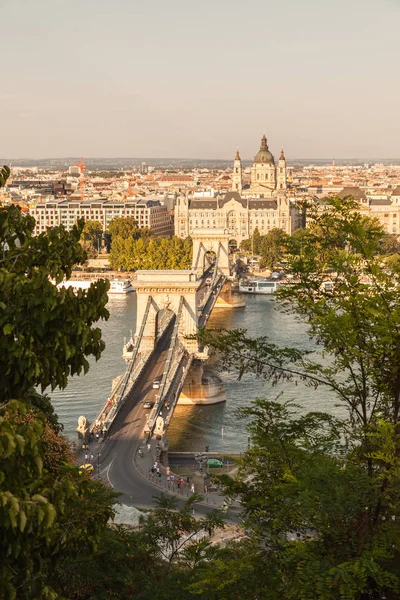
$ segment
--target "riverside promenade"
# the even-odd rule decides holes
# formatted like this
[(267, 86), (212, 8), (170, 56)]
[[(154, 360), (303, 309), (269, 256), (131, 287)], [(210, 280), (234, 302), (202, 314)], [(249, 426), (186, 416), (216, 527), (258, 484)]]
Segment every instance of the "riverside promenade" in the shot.
[[(152, 467), (157, 460), (157, 440), (148, 440), (145, 436), (138, 440), (130, 457), (129, 469), (125, 468), (122, 473), (115, 469), (115, 458), (111, 449), (112, 438), (104, 438), (100, 436), (99, 441), (92, 439), (85, 448), (80, 450), (78, 454), (78, 460), (81, 464), (85, 464), (85, 455), (89, 456), (94, 467), (94, 475), (115, 489), (119, 496), (119, 501), (123, 504), (141, 509), (151, 509), (155, 504), (155, 499), (163, 495), (175, 498), (179, 508), (192, 494), (191, 489), (192, 477), (187, 483), (187, 477), (175, 473), (171, 467), (169, 476), (174, 475), (174, 483), (167, 480), (166, 467), (160, 465), (161, 478), (151, 472)], [(228, 504), (226, 515), (227, 522), (235, 524), (241, 523), (240, 514), (240, 505), (236, 502), (227, 502), (222, 494), (215, 490), (210, 490), (205, 493), (201, 494), (202, 498), (194, 504), (195, 515), (202, 516), (214, 509), (220, 509), (224, 504)], [(183, 481), (182, 487), (178, 488), (177, 481), (181, 477)], [(126, 474), (130, 474), (122, 479), (122, 474)], [(146, 445), (150, 443), (150, 451)], [(195, 493), (199, 493), (195, 486)]]

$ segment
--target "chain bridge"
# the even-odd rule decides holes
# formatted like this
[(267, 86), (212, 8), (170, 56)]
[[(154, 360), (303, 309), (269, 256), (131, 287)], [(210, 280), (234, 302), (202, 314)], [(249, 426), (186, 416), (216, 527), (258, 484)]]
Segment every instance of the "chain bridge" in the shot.
[[(230, 275), (229, 251), (228, 246), (229, 236), (222, 231), (205, 232), (199, 231), (193, 235), (193, 261), (191, 270), (138, 271), (135, 285), (137, 296), (137, 318), (135, 335), (125, 347), (124, 356), (127, 362), (126, 371), (114, 385), (111, 396), (107, 400), (94, 423), (90, 426), (83, 423), (78, 430), (81, 438), (87, 439), (97, 432), (105, 439), (113, 441), (107, 446), (116, 448), (114, 459), (122, 454), (117, 449), (135, 442), (157, 440), (157, 450), (162, 459), (168, 455), (167, 431), (186, 378), (190, 376), (201, 380), (203, 362), (208, 358), (207, 350), (201, 347), (193, 336), (200, 327), (205, 327), (223, 287)], [(128, 463), (132, 463), (134, 455), (131, 447)], [(145, 410), (143, 403), (148, 403), (150, 410)], [(125, 469), (121, 463), (119, 470)]]

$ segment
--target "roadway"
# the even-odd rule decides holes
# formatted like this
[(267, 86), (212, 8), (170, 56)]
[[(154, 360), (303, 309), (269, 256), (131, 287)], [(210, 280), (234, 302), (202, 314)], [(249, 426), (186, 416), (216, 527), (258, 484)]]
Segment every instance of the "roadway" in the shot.
[[(107, 482), (120, 494), (119, 501), (123, 504), (147, 508), (154, 505), (154, 497), (160, 495), (160, 489), (139, 472), (134, 463), (140, 444), (144, 448), (146, 437), (144, 432), (151, 409), (144, 409), (142, 404), (146, 401), (156, 402), (159, 389), (153, 389), (154, 379), (163, 375), (175, 322), (173, 318), (140, 376), (134, 385), (128, 397), (113, 422), (109, 437), (99, 443), (92, 441), (90, 446), (95, 458), (94, 463), (101, 477)], [(209, 513), (214, 507), (201, 503), (196, 503), (196, 511), (200, 516)], [(238, 508), (228, 511), (228, 517), (230, 521), (239, 523)], [(141, 464), (150, 463), (154, 456), (156, 441), (152, 441), (152, 451)], [(183, 505), (184, 501), (174, 494), (169, 494), (177, 498), (178, 505)], [(205, 308), (212, 305), (212, 294)], [(205, 278), (200, 287), (206, 287)], [(166, 409), (163, 407), (163, 416), (166, 417)], [(203, 311), (203, 319), (206, 320), (207, 316)], [(163, 490), (162, 494), (168, 494), (167, 490)]]
[(143, 402), (148, 401), (155, 402), (159, 390), (153, 388), (153, 382), (156, 377), (162, 376), (165, 366), (173, 328), (172, 321), (167, 330), (130, 393), (128, 398), (113, 422), (111, 435), (105, 441), (101, 443), (99, 460), (100, 464), (100, 471), (108, 482), (121, 493), (124, 504), (146, 505), (154, 492), (153, 486), (144, 481), (133, 465), (134, 456), (140, 444), (143, 440), (147, 418), (151, 411), (143, 408)]

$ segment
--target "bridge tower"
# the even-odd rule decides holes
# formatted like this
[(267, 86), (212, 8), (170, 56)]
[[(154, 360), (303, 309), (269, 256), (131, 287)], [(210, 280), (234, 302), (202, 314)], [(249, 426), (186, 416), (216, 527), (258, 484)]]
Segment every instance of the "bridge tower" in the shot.
[(193, 259), (192, 268), (200, 276), (208, 266), (207, 258), (208, 253), (214, 253), (216, 257), (219, 269), (226, 277), (230, 277), (229, 250), (229, 241), (230, 237), (226, 230), (222, 229), (195, 229), (191, 235), (193, 242)]
[(137, 271), (137, 278), (135, 285), (137, 296), (137, 324), (136, 331), (138, 332), (143, 322), (144, 326), (141, 344), (142, 351), (154, 350), (157, 340), (157, 324), (159, 312), (163, 310), (170, 310), (177, 315), (182, 297), (182, 312), (179, 327), (179, 340), (189, 353), (194, 353), (198, 351), (198, 345), (196, 340), (187, 340), (185, 336), (196, 334), (198, 323), (197, 298), (196, 294), (199, 284), (195, 271), (189, 270), (168, 270), (164, 271), (156, 270)]

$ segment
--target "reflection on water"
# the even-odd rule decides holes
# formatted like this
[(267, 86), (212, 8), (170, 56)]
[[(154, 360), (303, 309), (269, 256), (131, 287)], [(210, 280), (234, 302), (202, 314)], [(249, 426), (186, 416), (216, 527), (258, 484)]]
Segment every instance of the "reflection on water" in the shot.
[[(171, 450), (194, 450), (203, 451), (208, 444), (210, 451), (225, 451), (240, 452), (247, 448), (247, 434), (244, 422), (238, 419), (235, 409), (248, 405), (254, 397), (266, 396), (274, 399), (280, 391), (284, 392), (280, 399), (294, 399), (307, 410), (329, 410), (334, 413), (339, 411), (334, 406), (331, 395), (321, 389), (315, 390), (300, 384), (286, 383), (274, 386), (247, 374), (239, 383), (233, 373), (222, 372), (218, 374), (223, 379), (228, 402), (214, 405), (177, 406), (167, 435), (171, 443)], [(125, 364), (121, 357), (124, 336), (129, 336), (129, 330), (135, 328), (136, 316), (136, 294), (132, 294), (122, 297), (114, 297), (109, 301), (110, 318), (108, 322), (101, 323), (106, 349), (99, 362), (92, 361), (88, 375), (72, 378), (66, 390), (54, 392), (52, 396), (56, 409), (68, 435), (74, 435), (78, 417), (82, 414), (93, 420), (109, 394), (113, 378), (124, 371)], [(276, 344), (308, 349), (315, 349), (307, 336), (305, 326), (297, 321), (293, 315), (276, 311), (276, 301), (264, 296), (246, 296), (247, 307), (239, 309), (214, 309), (209, 321), (209, 327), (232, 329), (245, 328), (251, 336), (267, 335)], [(210, 364), (207, 369), (214, 368)]]

